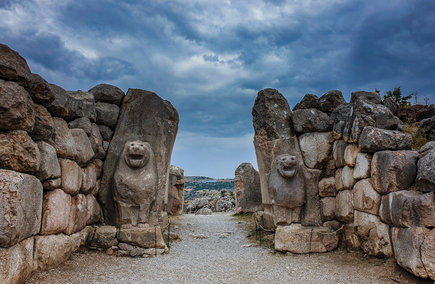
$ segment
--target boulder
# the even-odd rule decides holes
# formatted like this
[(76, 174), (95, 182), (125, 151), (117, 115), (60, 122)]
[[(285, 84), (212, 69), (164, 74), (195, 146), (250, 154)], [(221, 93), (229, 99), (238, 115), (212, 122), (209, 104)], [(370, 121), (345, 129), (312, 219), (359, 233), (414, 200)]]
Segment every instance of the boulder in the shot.
[(35, 103), (48, 103), (52, 102), (55, 98), (55, 96), (50, 87), (48, 82), (39, 75), (37, 74), (31, 73), (27, 78), (27, 84), (23, 85)]
[(335, 164), (337, 168), (340, 168), (345, 166), (346, 165), (345, 158), (345, 151), (347, 147), (348, 144), (346, 143), (342, 140), (338, 140), (334, 142), (333, 149), (333, 159), (335, 160)]
[(435, 148), (430, 149), (432, 150), (427, 151), (427, 154), (420, 158), (418, 162), (418, 170), (417, 174), (416, 183), (420, 190), (426, 192), (431, 191), (435, 191), (435, 163), (434, 165), (435, 157)]
[(105, 221), (109, 224), (116, 224), (115, 205), (113, 199), (114, 192), (113, 177), (120, 156), (127, 141), (145, 141), (149, 143), (156, 157), (157, 173), (157, 178), (158, 182), (156, 199), (151, 209), (152, 224), (163, 223), (165, 213), (162, 213), (164, 209), (170, 161), (173, 147), (178, 129), (178, 124), (179, 120), (178, 113), (171, 103), (162, 99), (156, 94), (148, 91), (137, 89), (129, 89), (122, 105), (120, 114), (115, 133), (105, 160), (102, 180), (99, 195), (102, 202)]
[(71, 256), (73, 252), (77, 251), (80, 245), (80, 238), (76, 237), (60, 234), (58, 235), (38, 236), (34, 237), (35, 239), (34, 252), (34, 258), (37, 263), (38, 268), (42, 270), (47, 270), (55, 267), (60, 264), (64, 262)]
[(63, 88), (53, 84), (49, 84), (48, 87), (51, 91), (54, 96), (54, 100), (52, 102), (44, 104), (50, 114), (54, 117), (67, 117), (68, 113), (67, 103), (68, 101), (68, 97), (66, 92)]
[(369, 126), (367, 126), (363, 130), (359, 139), (359, 145), (361, 152), (375, 152), (385, 150), (404, 150), (411, 149), (412, 143), (412, 138), (410, 134), (405, 134), (399, 131), (385, 130)]
[(362, 248), (364, 252), (370, 255), (383, 258), (387, 257), (391, 257), (393, 254), (389, 231), (389, 226), (381, 222), (379, 217), (371, 214), (355, 210), (354, 219), (354, 224), (357, 228), (357, 234)]
[(330, 177), (328, 178), (322, 179), (319, 183), (319, 195), (322, 197), (331, 197), (336, 196), (337, 192), (336, 188), (335, 179), (334, 177)]
[(114, 134), (114, 132), (110, 127), (103, 125), (98, 125), (98, 127), (102, 136), (105, 141), (111, 141)]
[(25, 283), (26, 280), (36, 268), (36, 263), (33, 256), (34, 250), (34, 241), (33, 237), (26, 239), (10, 248), (6, 249), (0, 249), (0, 283), (11, 284)]
[(212, 215), (213, 213), (211, 209), (207, 208), (202, 208), (198, 210), (195, 213), (195, 215)]
[(418, 112), (427, 108), (427, 106), (423, 105), (413, 105), (411, 106), (403, 107), (399, 108), (396, 114), (396, 115), (401, 121), (405, 122), (409, 122), (413, 123), (417, 121), (417, 114)]
[(413, 274), (419, 277), (428, 278), (428, 274), (422, 261), (420, 249), (424, 241), (426, 236), (430, 230), (426, 228), (420, 227), (416, 227), (412, 228), (391, 228), (392, 241), (394, 250), (394, 255), (397, 262), (401, 267)]
[(221, 199), (220, 199), (216, 202), (215, 211), (216, 212), (227, 212), (233, 210), (233, 205), (230, 201)]
[(343, 96), (341, 91), (335, 90), (331, 90), (326, 93), (320, 97), (317, 103), (317, 108), (328, 115), (332, 113), (336, 108), (342, 104), (346, 103)]
[(420, 121), (424, 119), (430, 118), (435, 116), (435, 105), (433, 104), (432, 104), (427, 107), (418, 111), (417, 110), (416, 117), (416, 121)]
[(66, 121), (71, 121), (77, 118), (84, 117), (89, 118), (93, 123), (95, 120), (95, 102), (93, 94), (79, 90), (77, 91), (66, 91), (67, 97), (67, 101), (66, 105), (67, 111), (67, 115), (63, 117)]
[(32, 131), (35, 123), (35, 106), (30, 96), (25, 89), (14, 82), (4, 81), (0, 79), (0, 130), (23, 130)]
[(19, 82), (23, 84), (27, 83), (27, 77), (32, 73), (26, 61), (23, 57), (19, 55), (19, 53), (13, 50), (8, 46), (0, 43), (0, 78), (6, 80)]
[(92, 151), (92, 146), (87, 135), (86, 134), (83, 129), (71, 129), (70, 131), (73, 138), (75, 142), (77, 154), (75, 158), (75, 161), (81, 166), (86, 166), (89, 162), (94, 156), (95, 154), (93, 150)]
[(321, 209), (322, 221), (331, 221), (335, 219), (335, 212), (336, 198), (334, 197), (326, 197), (320, 199)]
[(75, 195), (79, 193), (82, 183), (82, 171), (79, 165), (73, 161), (71, 160), (66, 159), (62, 159), (61, 161), (60, 159), (60, 164), (62, 172), (62, 184), (61, 188), (67, 193), (71, 195)]
[(70, 235), (80, 231), (85, 228), (88, 218), (87, 206), (86, 199), (85, 195), (81, 194), (77, 194), (71, 198), (71, 208), (69, 216), (68, 225), (65, 231), (65, 234)]
[(71, 209), (71, 196), (60, 189), (54, 189), (53, 191), (49, 191), (44, 193), (44, 198), (42, 210), (42, 222), (40, 234), (43, 235), (47, 235), (63, 233), (67, 229), (69, 222), (69, 217)]
[(197, 198), (190, 204), (185, 208), (185, 212), (188, 213), (192, 213), (206, 206), (208, 206), (208, 202), (207, 198), (203, 198), (205, 197), (201, 198)]
[(100, 132), (98, 127), (96, 124), (92, 123), (91, 129), (91, 133), (92, 134), (88, 135), (91, 145), (92, 149), (95, 154), (94, 158), (99, 159), (104, 159), (106, 154), (105, 150), (103, 148), (103, 139)]
[(421, 247), (421, 259), (423, 263), (424, 267), (427, 272), (429, 277), (433, 280), (435, 280), (435, 229), (432, 229), (426, 236), (426, 237)]
[(86, 200), (87, 210), (86, 225), (88, 225), (102, 222), (103, 221), (103, 217), (101, 208), (95, 197), (91, 194), (89, 194), (85, 196)]
[(345, 154), (345, 159), (346, 165), (348, 165), (350, 167), (355, 167), (356, 161), (357, 156), (359, 152), (359, 148), (357, 144), (350, 144), (346, 147)]
[(354, 179), (357, 180), (371, 177), (371, 171), (372, 155), (368, 153), (358, 153), (357, 156), (355, 164), (354, 173), (353, 171)]
[(91, 241), (91, 246), (102, 248), (110, 248), (117, 245), (118, 241), (116, 237), (117, 233), (117, 228), (113, 226), (102, 226), (96, 228)]
[(254, 168), (251, 163), (243, 163), (238, 166), (235, 172), (234, 185), (235, 198), (236, 206), (236, 213), (240, 214), (243, 213), (255, 212), (263, 209), (261, 194), (261, 189), (259, 173)]
[(118, 241), (145, 248), (155, 248), (165, 249), (166, 245), (163, 239), (162, 233), (160, 227), (147, 227), (143, 228), (137, 227), (131, 228), (123, 228), (119, 229), (118, 236)]
[(40, 165), (38, 170), (35, 175), (39, 180), (43, 181), (49, 179), (53, 179), (61, 177), (61, 170), (57, 156), (55, 148), (49, 144), (43, 141), (36, 142), (41, 156)]
[(331, 131), (333, 126), (333, 121), (329, 119), (329, 117), (327, 114), (316, 109), (301, 109), (293, 111), (292, 115), (292, 119), (295, 131), (299, 133), (316, 132), (320, 132)]
[(91, 134), (92, 128), (92, 124), (89, 118), (87, 117), (81, 117), (69, 122), (68, 124), (68, 128), (71, 129), (79, 128), (84, 130), (87, 135), (90, 136)]
[(420, 148), (419, 152), (419, 156), (420, 160), (422, 158), (431, 152), (432, 149), (435, 148), (435, 141), (431, 141), (429, 142), (428, 142)]
[(384, 99), (383, 104), (384, 105), (392, 112), (390, 113), (396, 114), (399, 108), (400, 108), (399, 104), (390, 97), (388, 97)]
[(377, 104), (381, 104), (382, 102), (381, 98), (379, 93), (375, 92), (357, 91), (351, 93), (351, 98), (350, 103), (354, 103), (360, 100), (370, 103)]
[(308, 168), (312, 168), (321, 169), (332, 157), (333, 144), (334, 140), (332, 132), (324, 132), (320, 133), (308, 133), (300, 135), (299, 138), (300, 147), (304, 160), (305, 164)]
[(46, 180), (42, 182), (43, 188), (45, 190), (53, 190), (61, 187), (61, 178), (53, 178), (55, 179)]
[(385, 194), (409, 188), (414, 182), (417, 172), (417, 166), (418, 152), (414, 151), (382, 151), (374, 154), (371, 167), (371, 177), (373, 188), (381, 194)]
[(434, 140), (435, 136), (435, 116), (433, 116), (433, 117), (421, 120), (418, 125), (419, 129), (418, 133), (422, 135), (427, 140)]
[(37, 145), (28, 135), (24, 130), (15, 130), (10, 132), (0, 132), (0, 168), (12, 170), (27, 173), (34, 173), (38, 171), (41, 161), (41, 157), (39, 149)]
[(341, 177), (343, 188), (344, 189), (352, 189), (356, 181), (354, 178), (354, 170), (352, 167), (346, 166), (342, 169)]
[(93, 161), (92, 159), (91, 165), (92, 163), (95, 167), (96, 174), (96, 178), (99, 179), (101, 177), (103, 168), (103, 163), (102, 161), (98, 159), (94, 159)]
[(344, 189), (343, 180), (342, 178), (343, 168), (339, 168), (335, 173), (335, 186), (337, 191), (340, 191)]
[(93, 94), (96, 102), (102, 102), (114, 104), (121, 106), (122, 101), (125, 95), (123, 91), (119, 88), (115, 86), (106, 84), (99, 84), (88, 91), (88, 92)]
[(184, 175), (184, 170), (178, 167), (171, 165), (169, 171), (168, 201), (167, 201), (166, 212), (171, 215), (183, 215), (184, 193), (184, 188), (185, 184)]
[(56, 150), (58, 157), (68, 159), (74, 160), (77, 155), (77, 151), (75, 141), (67, 124), (62, 118), (53, 117), (54, 127), (55, 125), (55, 130), (54, 134), (52, 138), (49, 142)]
[(294, 106), (293, 111), (299, 110), (302, 109), (310, 109), (315, 108), (317, 107), (319, 98), (315, 95), (311, 94), (306, 94), (301, 101)]
[(355, 210), (357, 210), (375, 215), (379, 215), (379, 209), (381, 202), (381, 195), (373, 189), (371, 183), (370, 178), (358, 181), (355, 185), (353, 189), (353, 202)]
[(111, 127), (116, 127), (117, 122), (120, 109), (117, 105), (108, 103), (101, 102), (97, 102), (95, 105), (96, 115), (96, 123), (101, 125), (105, 125)]
[(361, 248), (361, 244), (358, 237), (357, 232), (357, 227), (353, 224), (345, 224), (343, 228), (344, 238), (345, 244), (349, 250), (360, 250)]
[(34, 140), (47, 140), (51, 139), (53, 134), (54, 134), (54, 123), (52, 118), (50, 114), (47, 110), (47, 109), (40, 105), (35, 104), (35, 122), (33, 131), (29, 133), (30, 137)]
[(275, 251), (288, 251), (293, 253), (302, 254), (317, 252), (319, 253), (324, 252), (331, 251), (337, 248), (339, 239), (337, 235), (329, 228), (320, 226), (314, 227), (304, 227), (299, 224), (293, 224), (289, 226), (278, 226), (275, 235)]
[(382, 200), (380, 208), (380, 215), (383, 222), (395, 227), (435, 227), (435, 213), (434, 194), (433, 192), (424, 194), (416, 191), (400, 191), (391, 193), (382, 197)]
[(42, 199), (43, 189), (39, 180), (33, 176), (12, 171), (0, 169), (0, 247), (10, 247), (31, 236), (38, 234), (41, 226)]
[(81, 187), (80, 192), (84, 194), (88, 194), (92, 192), (96, 186), (97, 182), (97, 170), (95, 164), (91, 163), (85, 168), (82, 168), (82, 183)]
[(345, 223), (352, 223), (354, 220), (353, 194), (353, 190), (345, 190), (338, 192), (338, 193), (335, 200), (335, 218), (339, 221)]

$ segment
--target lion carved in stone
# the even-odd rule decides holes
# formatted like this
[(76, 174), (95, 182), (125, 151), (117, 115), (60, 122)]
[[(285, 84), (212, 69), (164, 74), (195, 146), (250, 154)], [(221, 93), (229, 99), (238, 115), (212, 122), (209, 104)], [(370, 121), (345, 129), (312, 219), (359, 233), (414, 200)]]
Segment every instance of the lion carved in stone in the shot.
[(114, 174), (114, 199), (118, 212), (118, 219), (121, 226), (126, 227), (136, 226), (147, 223), (150, 215), (150, 208), (156, 198), (157, 184), (158, 181), (156, 163), (153, 151), (149, 143), (141, 141), (127, 141)]

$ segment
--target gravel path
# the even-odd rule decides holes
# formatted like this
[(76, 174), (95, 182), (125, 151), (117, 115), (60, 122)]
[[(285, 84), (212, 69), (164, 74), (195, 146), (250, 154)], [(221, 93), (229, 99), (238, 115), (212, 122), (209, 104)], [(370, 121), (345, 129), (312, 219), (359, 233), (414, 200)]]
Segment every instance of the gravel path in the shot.
[[(242, 224), (236, 219), (226, 214), (205, 216), (186, 215), (178, 218), (178, 232), (182, 238), (181, 242), (171, 243), (171, 254), (150, 258), (133, 258), (109, 256), (98, 252), (88, 251), (74, 254), (70, 260), (56, 268), (49, 271), (36, 273), (27, 283), (61, 284), (76, 283), (347, 283), (395, 283), (391, 277), (399, 280), (403, 283), (416, 283), (421, 281), (416, 278), (412, 278), (403, 271), (398, 274), (397, 268), (393, 268), (391, 262), (380, 265), (378, 260), (369, 261), (352, 253), (341, 251), (323, 254), (299, 255), (274, 254), (271, 250), (254, 246), (248, 247), (242, 246), (252, 244), (247, 238), (246, 224)], [(204, 235), (209, 239), (197, 239), (191, 236)], [(391, 276), (393, 270), (395, 275)]]

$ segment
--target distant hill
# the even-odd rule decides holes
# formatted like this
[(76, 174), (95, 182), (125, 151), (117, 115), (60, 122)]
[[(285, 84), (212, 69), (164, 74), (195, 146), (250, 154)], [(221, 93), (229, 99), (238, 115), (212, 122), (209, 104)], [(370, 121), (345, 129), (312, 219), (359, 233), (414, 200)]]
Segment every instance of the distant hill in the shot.
[(192, 200), (201, 192), (205, 190), (215, 190), (220, 191), (224, 190), (228, 192), (234, 192), (234, 188), (233, 179), (214, 179), (209, 177), (199, 176), (185, 176), (185, 200)]

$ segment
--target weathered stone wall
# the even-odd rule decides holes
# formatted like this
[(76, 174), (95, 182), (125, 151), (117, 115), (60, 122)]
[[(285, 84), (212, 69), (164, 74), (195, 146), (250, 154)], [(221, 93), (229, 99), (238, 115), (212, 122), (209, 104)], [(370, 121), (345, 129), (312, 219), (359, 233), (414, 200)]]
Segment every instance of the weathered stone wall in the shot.
[[(380, 95), (375, 92), (353, 92), (349, 103), (345, 102), (340, 91), (331, 91), (320, 97), (308, 94), (290, 111), (284, 98), (270, 102), (271, 108), (262, 108), (263, 113), (258, 116), (259, 100), (264, 100), (264, 92), (277, 93), (276, 90), (264, 90), (259, 93), (253, 110), (255, 135), (254, 140), (260, 172), (263, 200), (266, 207), (269, 203), (268, 174), (272, 169), (270, 161), (278, 154), (288, 154), (295, 155), (300, 149), (304, 166), (309, 169), (320, 171), (319, 179), (316, 183), (314, 196), (305, 195), (307, 204), (312, 200), (320, 202), (319, 217), (324, 226), (335, 230), (344, 226), (340, 232), (345, 232), (344, 240), (349, 248), (362, 248), (365, 253), (379, 257), (395, 257), (399, 265), (417, 276), (435, 279), (435, 252), (433, 240), (435, 221), (434, 193), (435, 189), (435, 142), (429, 142), (417, 152), (412, 150), (412, 137), (401, 131), (403, 124), (391, 111), (391, 100), (382, 101)], [(288, 229), (278, 225), (275, 241), (275, 249), (292, 251), (296, 241), (299, 249), (305, 245), (302, 236), (306, 230), (293, 223)], [(271, 128), (267, 125), (284, 126), (290, 130), (274, 137), (269, 134)], [(259, 145), (264, 136), (273, 143), (272, 151), (265, 152), (266, 147)], [(291, 141), (295, 135), (297, 143), (282, 145), (276, 141)], [(274, 114), (284, 107), (286, 115), (279, 118)], [(314, 233), (322, 231), (313, 226)], [(321, 247), (318, 252), (329, 250)], [(259, 124), (259, 116), (265, 121)], [(268, 213), (266, 209), (262, 217)], [(272, 217), (277, 218), (273, 211)]]

